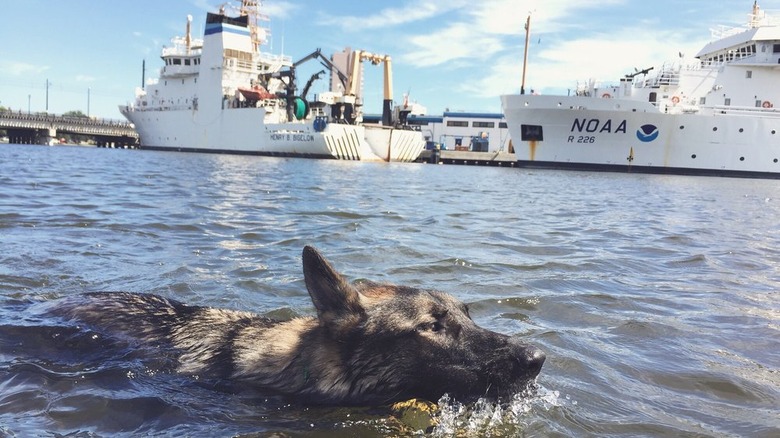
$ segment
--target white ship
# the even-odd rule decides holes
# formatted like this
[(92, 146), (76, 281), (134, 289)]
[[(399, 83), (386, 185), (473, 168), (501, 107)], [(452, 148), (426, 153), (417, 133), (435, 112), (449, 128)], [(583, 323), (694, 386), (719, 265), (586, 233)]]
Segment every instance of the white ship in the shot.
[[(386, 64), (384, 125), (362, 125), (360, 98), (354, 72), (359, 72), (363, 60), (378, 56), (356, 50), (351, 57), (350, 74), (345, 74), (317, 50), (296, 63), (289, 57), (260, 52), (267, 31), (259, 25), (261, 3), (257, 0), (242, 0), (234, 16), (227, 16), (224, 5), (218, 13), (207, 13), (203, 39), (191, 38), (191, 17), (188, 17), (186, 35), (172, 39), (172, 46), (163, 48), (161, 56), (165, 64), (158, 79), (151, 80), (136, 90), (134, 103), (120, 106), (120, 111), (135, 126), (140, 138), (140, 148), (194, 152), (229, 153), (381, 161), (414, 161), (424, 148), (424, 140), (421, 133), (399, 125), (391, 113), (392, 87), (389, 56), (378, 57)], [(311, 83), (324, 71), (313, 76), (300, 95), (296, 85), (295, 69), (299, 64), (317, 58), (343, 83), (342, 90), (323, 93), (311, 101), (305, 99)], [(396, 111), (396, 120), (403, 120), (403, 111)]]
[(754, 177), (763, 178), (780, 178), (780, 112), (775, 108), (780, 102), (780, 26), (754, 3), (748, 26), (720, 30), (690, 63), (680, 60), (626, 75), (617, 86), (598, 87), (591, 84), (579, 89), (575, 96), (507, 95), (500, 97), (519, 165), (528, 167)]

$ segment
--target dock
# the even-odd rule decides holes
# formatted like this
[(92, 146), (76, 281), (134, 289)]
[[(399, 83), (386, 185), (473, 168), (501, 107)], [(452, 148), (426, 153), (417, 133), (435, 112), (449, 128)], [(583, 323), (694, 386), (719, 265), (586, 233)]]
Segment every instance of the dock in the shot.
[(470, 165), (486, 166), (513, 167), (517, 167), (517, 159), (515, 154), (502, 151), (490, 152), (456, 151), (450, 150), (424, 150), (418, 158), (417, 162), (436, 164), (447, 164)]

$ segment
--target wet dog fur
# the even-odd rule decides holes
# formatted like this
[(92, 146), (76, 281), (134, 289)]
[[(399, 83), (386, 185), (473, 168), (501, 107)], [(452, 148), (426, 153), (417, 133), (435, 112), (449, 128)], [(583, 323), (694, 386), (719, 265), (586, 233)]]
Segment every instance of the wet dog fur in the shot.
[(206, 378), (228, 379), (292, 396), (304, 402), (320, 404), (357, 405), (381, 405), (412, 398), (436, 401), (445, 393), (461, 398), (512, 395), (539, 374), (546, 357), (542, 351), (517, 339), (478, 327), (470, 317), (466, 306), (450, 295), (439, 291), (369, 282), (350, 284), (312, 247), (306, 246), (302, 256), (305, 282), (318, 316), (277, 321), (246, 312), (188, 305), (155, 295), (124, 293), (94, 293), (66, 299), (58, 308), (57, 313), (89, 325), (91, 329), (109, 335), (124, 335), (152, 348), (169, 348), (176, 358), (178, 372)]

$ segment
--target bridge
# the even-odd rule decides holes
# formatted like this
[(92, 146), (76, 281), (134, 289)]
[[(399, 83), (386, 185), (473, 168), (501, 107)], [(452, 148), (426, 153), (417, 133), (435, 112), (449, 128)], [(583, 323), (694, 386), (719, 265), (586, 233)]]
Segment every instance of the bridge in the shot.
[(25, 144), (49, 144), (63, 134), (71, 134), (88, 136), (94, 138), (98, 147), (138, 147), (138, 136), (132, 124), (128, 122), (105, 119), (96, 119), (84, 117), (61, 116), (50, 114), (31, 114), (6, 110), (0, 112), (0, 130), (6, 130), (10, 143)]

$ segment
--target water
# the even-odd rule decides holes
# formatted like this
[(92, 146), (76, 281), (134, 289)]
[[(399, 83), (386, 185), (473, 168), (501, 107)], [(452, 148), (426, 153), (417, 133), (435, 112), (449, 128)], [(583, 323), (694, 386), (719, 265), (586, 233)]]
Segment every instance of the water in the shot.
[(300, 251), (305, 244), (314, 244), (350, 279), (364, 278), (446, 290), (466, 302), (478, 324), (503, 333), (523, 335), (549, 356), (534, 390), (500, 406), (484, 400), (470, 405), (440, 399), (433, 435), (602, 436), (778, 436), (780, 432), (780, 236), (780, 181), (541, 171), (502, 168), (360, 163), (63, 147), (0, 145), (0, 435), (230, 435), (377, 436), (406, 434), (414, 429), (386, 410), (375, 408), (314, 408), (257, 392), (205, 386), (127, 348), (117, 358), (105, 339), (92, 339), (89, 333), (57, 325), (33, 311), (60, 296), (100, 290), (152, 292), (191, 303), (291, 316), (314, 314), (300, 271)]

